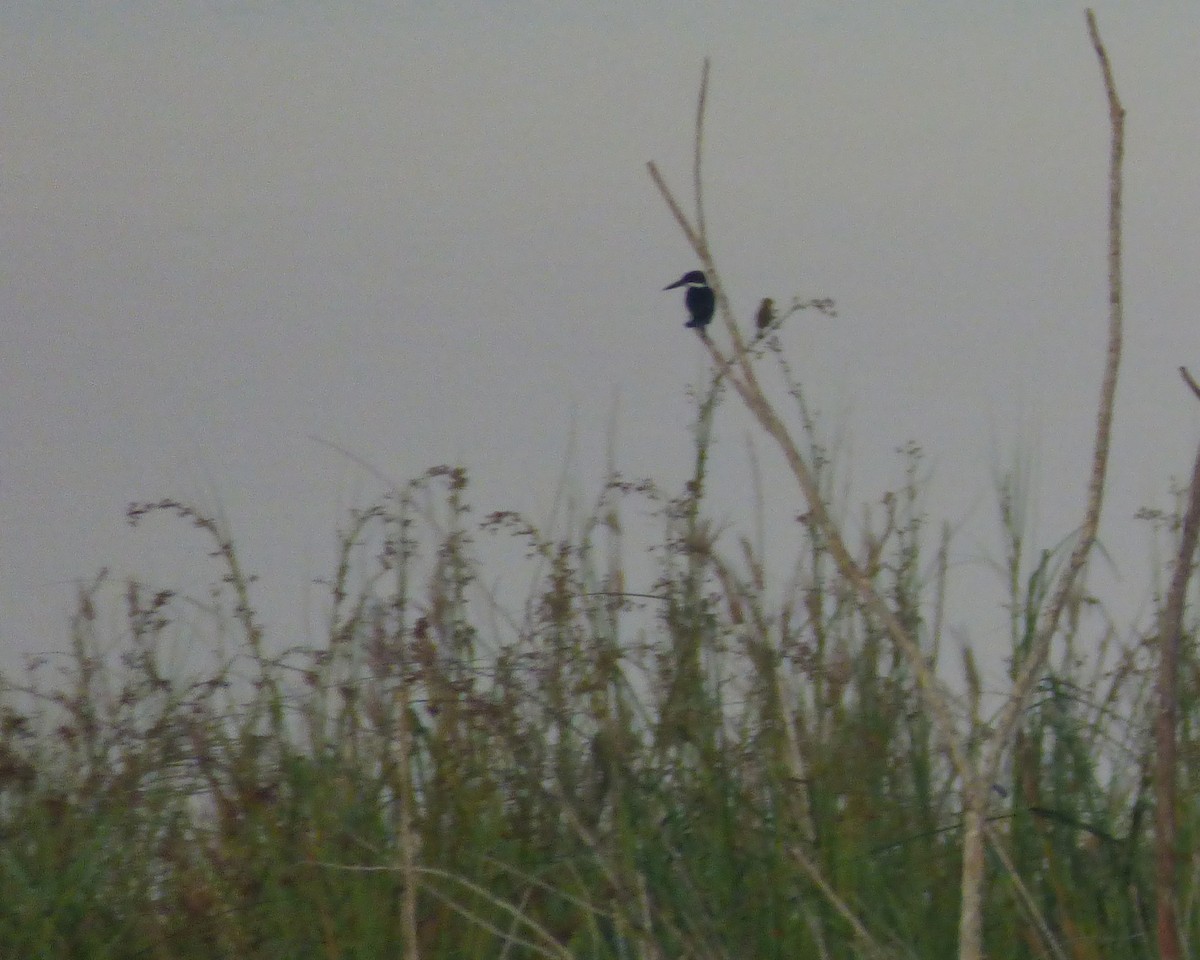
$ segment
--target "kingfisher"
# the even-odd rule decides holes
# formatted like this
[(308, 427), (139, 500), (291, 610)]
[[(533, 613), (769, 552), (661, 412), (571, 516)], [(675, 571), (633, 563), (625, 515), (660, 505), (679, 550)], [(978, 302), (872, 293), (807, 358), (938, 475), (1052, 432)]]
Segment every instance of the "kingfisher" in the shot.
[(675, 282), (664, 288), (664, 291), (686, 286), (685, 305), (691, 318), (685, 323), (685, 327), (698, 329), (702, 332), (712, 319), (715, 307), (715, 296), (708, 284), (704, 273), (700, 271), (691, 271)]

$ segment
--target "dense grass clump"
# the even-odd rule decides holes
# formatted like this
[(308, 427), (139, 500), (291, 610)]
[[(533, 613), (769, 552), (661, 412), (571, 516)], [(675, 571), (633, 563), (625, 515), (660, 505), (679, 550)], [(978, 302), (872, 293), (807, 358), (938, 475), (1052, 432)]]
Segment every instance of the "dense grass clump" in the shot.
[[(71, 632), (72, 666), (56, 678), (6, 678), (0, 726), (0, 953), (15, 957), (160, 958), (409, 957), (734, 958), (951, 957), (956, 951), (960, 873), (960, 781), (932, 727), (909, 670), (828, 557), (821, 535), (802, 515), (792, 526), (798, 552), (791, 586), (770, 600), (762, 559), (750, 538), (715, 532), (705, 502), (707, 429), (700, 430), (696, 471), (680, 496), (611, 476), (589, 516), (555, 540), (512, 512), (472, 520), (464, 471), (439, 467), (352, 518), (329, 590), (328, 634), (320, 648), (276, 649), (252, 606), (253, 583), (217, 522), (171, 500), (131, 508), (134, 521), (167, 512), (203, 529), (223, 570), (202, 615), (183, 595), (126, 584), (122, 635), (101, 635), (99, 610), (112, 596), (102, 578), (81, 594)], [(995, 784), (985, 937), (989, 956), (1148, 957), (1152, 902), (1146, 689), (1139, 645), (1108, 642), (1109, 671), (1085, 675), (1078, 618), (1066, 618), (1038, 694), (1023, 717), (1008, 782)], [(915, 447), (902, 482), (865, 521), (857, 562), (937, 666), (947, 541), (927, 542)], [(479, 587), (478, 537), (517, 537), (537, 586), (521, 616), (504, 615)], [(629, 513), (661, 524), (657, 582), (637, 590), (622, 563), (623, 521)], [(1050, 556), (1026, 572), (1016, 537), (1010, 548), (1014, 652), (1035, 619)], [(168, 653), (182, 644), (224, 652), (206, 666), (165, 668)], [(826, 488), (831, 469), (809, 423), (809, 458)], [(1185, 732), (1196, 728), (1195, 696), (1185, 697)], [(1181, 772), (1184, 796), (1195, 777), (1190, 760)], [(1181, 833), (1194, 833), (1195, 816), (1182, 810)]]

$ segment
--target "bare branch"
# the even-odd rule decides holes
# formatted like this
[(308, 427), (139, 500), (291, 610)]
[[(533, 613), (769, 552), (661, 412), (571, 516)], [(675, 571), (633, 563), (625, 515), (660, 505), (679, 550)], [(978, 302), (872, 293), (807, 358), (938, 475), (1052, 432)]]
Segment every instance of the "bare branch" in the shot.
[(1121, 255), (1122, 194), (1125, 113), (1117, 94), (1108, 57), (1099, 35), (1093, 12), (1089, 9), (1086, 15), (1089, 32), (1101, 66), (1108, 101), (1111, 136), (1110, 147), (1108, 244), (1109, 319), (1106, 364), (1101, 386), (1094, 447), (1084, 519), (1074, 548), (1044, 615), (1028, 655), (1021, 664), (1011, 692), (997, 719), (991, 762), (984, 766), (990, 777), (995, 775), (1027, 699), (1046, 660), (1057, 626), (1095, 542), (1100, 520), (1109, 455), (1112, 424), (1123, 334)]
[(1179, 373), (1195, 396), (1200, 400), (1200, 386), (1192, 376), (1185, 366), (1179, 367)]
[(709, 259), (705, 215), (704, 217), (702, 182), (701, 174), (704, 119), (706, 110), (708, 83), (710, 71), (710, 58), (706, 57), (703, 62), (701, 82), (698, 98), (696, 122), (695, 126), (694, 159), (693, 173), (694, 177), (694, 192), (696, 208), (696, 224), (703, 248), (702, 259)]
[(688, 242), (699, 257), (703, 242), (679, 206), (656, 165), (653, 161), (648, 161), (647, 168), (652, 180), (655, 184)]

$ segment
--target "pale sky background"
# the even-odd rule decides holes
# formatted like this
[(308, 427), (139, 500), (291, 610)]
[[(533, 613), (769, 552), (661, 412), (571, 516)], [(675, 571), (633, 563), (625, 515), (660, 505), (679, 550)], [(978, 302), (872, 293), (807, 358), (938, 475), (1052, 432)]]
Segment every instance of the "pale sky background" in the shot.
[[(302, 642), (324, 603), (309, 582), (331, 572), (337, 524), (384, 491), (379, 481), (311, 437), (338, 443), (401, 482), (435, 464), (460, 461), (472, 471), (476, 514), (512, 507), (545, 518), (564, 467), (585, 497), (601, 484), (609, 424), (615, 422), (617, 467), (678, 491), (691, 464), (689, 384), (701, 383), (705, 353), (683, 324), (682, 298), (661, 288), (696, 264), (644, 171), (651, 158), (687, 193), (694, 101), (702, 57), (713, 56), (706, 173), (710, 233), (729, 296), (747, 319), (762, 295), (836, 298), (838, 319), (802, 314), (781, 335), (826, 428), (843, 432), (857, 500), (872, 500), (901, 477), (896, 447), (918, 440), (933, 472), (930, 519), (958, 524), (956, 625), (976, 648), (1003, 647), (1003, 624), (979, 557), (999, 555), (991, 474), (1022, 450), (1036, 456), (1037, 546), (1053, 546), (1080, 518), (1105, 334), (1106, 102), (1080, 6), (1066, 3), (852, 2), (675, 3), (75, 2), (6, 0), (0, 10), (0, 666), (21, 652), (63, 649), (76, 582), (101, 568), (200, 592), (215, 572), (200, 534), (164, 518), (134, 531), (124, 521), (128, 501), (174, 496), (227, 514), (247, 566), (262, 578), (256, 598), (278, 643)], [(1174, 373), (1181, 362), (1200, 372), (1200, 5), (1102, 2), (1095, 6), (1129, 116), (1126, 197), (1127, 334), (1103, 541), (1114, 563), (1111, 597), (1133, 615), (1146, 600), (1149, 533), (1131, 518), (1140, 505), (1167, 505), (1169, 481), (1190, 469), (1200, 412)], [(718, 517), (746, 515), (748, 422), (732, 397), (720, 414), (711, 508)], [(800, 505), (782, 480), (770, 488), (781, 538)]]

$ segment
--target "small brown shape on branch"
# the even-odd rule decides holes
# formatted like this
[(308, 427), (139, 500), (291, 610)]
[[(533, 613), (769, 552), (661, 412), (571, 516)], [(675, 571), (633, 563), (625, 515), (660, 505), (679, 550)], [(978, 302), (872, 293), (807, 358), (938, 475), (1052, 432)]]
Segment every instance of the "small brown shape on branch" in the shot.
[(756, 316), (756, 328), (760, 334), (764, 332), (775, 321), (774, 304), (773, 298), (763, 298), (758, 309)]

